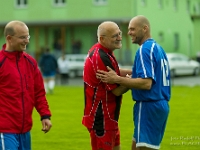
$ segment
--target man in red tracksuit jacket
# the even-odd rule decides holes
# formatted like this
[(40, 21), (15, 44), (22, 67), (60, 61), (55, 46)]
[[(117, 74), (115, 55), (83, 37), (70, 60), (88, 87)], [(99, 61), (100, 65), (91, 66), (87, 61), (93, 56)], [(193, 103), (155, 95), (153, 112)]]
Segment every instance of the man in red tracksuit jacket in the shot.
[(10, 21), (5, 27), (4, 31), (4, 35), (6, 40), (6, 44), (4, 44), (2, 49), (0, 52), (0, 150), (8, 149), (13, 150), (31, 150), (31, 146), (30, 131), (32, 127), (32, 116), (33, 108), (35, 107), (41, 117), (42, 129), (45, 133), (49, 131), (52, 125), (50, 120), (51, 114), (45, 95), (45, 91), (43, 83), (43, 79), (37, 64), (36, 60), (26, 53), (24, 51), (26, 50), (26, 46), (29, 42), (30, 37), (28, 28), (24, 22), (18, 21)]

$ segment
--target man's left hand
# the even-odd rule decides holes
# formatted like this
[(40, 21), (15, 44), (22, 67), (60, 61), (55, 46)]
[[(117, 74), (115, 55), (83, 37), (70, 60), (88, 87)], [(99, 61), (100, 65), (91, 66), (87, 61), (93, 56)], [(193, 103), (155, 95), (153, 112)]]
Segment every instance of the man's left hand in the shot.
[(46, 133), (51, 129), (52, 125), (51, 121), (48, 119), (43, 119), (42, 122), (42, 128), (43, 126), (42, 130), (45, 134)]

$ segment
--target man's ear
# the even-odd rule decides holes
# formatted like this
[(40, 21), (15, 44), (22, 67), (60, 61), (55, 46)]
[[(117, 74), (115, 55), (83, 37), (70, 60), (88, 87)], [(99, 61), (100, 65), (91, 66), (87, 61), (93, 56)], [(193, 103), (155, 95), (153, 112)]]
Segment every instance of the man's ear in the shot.
[(148, 26), (146, 24), (143, 28), (143, 29), (146, 33), (148, 30)]
[(6, 37), (6, 41), (9, 41), (9, 43), (12, 38), (12, 36), (8, 35)]
[(103, 36), (99, 36), (101, 37), (99, 38), (102, 43), (104, 38)]

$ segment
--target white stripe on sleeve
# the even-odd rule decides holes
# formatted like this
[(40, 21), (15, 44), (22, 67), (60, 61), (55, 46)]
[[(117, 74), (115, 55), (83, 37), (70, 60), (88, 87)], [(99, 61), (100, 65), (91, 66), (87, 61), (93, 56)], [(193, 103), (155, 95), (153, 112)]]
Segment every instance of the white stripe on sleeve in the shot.
[(152, 72), (152, 76), (153, 80), (155, 75), (154, 74), (153, 58), (153, 52), (155, 44), (156, 43), (153, 43), (151, 49), (150, 55), (151, 65)]
[(140, 48), (140, 58), (142, 66), (143, 71), (146, 79), (146, 76), (147, 78), (146, 70), (144, 66), (144, 63), (142, 53), (142, 45)]

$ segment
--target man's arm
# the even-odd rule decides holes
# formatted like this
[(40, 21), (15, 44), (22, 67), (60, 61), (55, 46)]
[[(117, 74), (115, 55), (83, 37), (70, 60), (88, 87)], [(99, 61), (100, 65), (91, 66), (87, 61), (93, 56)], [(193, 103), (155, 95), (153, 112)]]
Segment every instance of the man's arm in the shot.
[(127, 74), (130, 75), (132, 74), (132, 70), (128, 69), (121, 69), (120, 67), (120, 76), (125, 77), (126, 77)]
[(112, 90), (112, 92), (115, 96), (119, 96), (125, 93), (130, 89), (126, 87), (119, 85), (121, 86), (119, 86), (116, 88)]
[(152, 85), (152, 79), (150, 78), (144, 78), (146, 79), (140, 78), (131, 78), (118, 76), (111, 68), (107, 67), (108, 68), (108, 72), (100, 70), (98, 70), (96, 75), (98, 79), (102, 80), (103, 82), (112, 84), (116, 83), (126, 87), (128, 88), (141, 89), (146, 90), (150, 90)]

